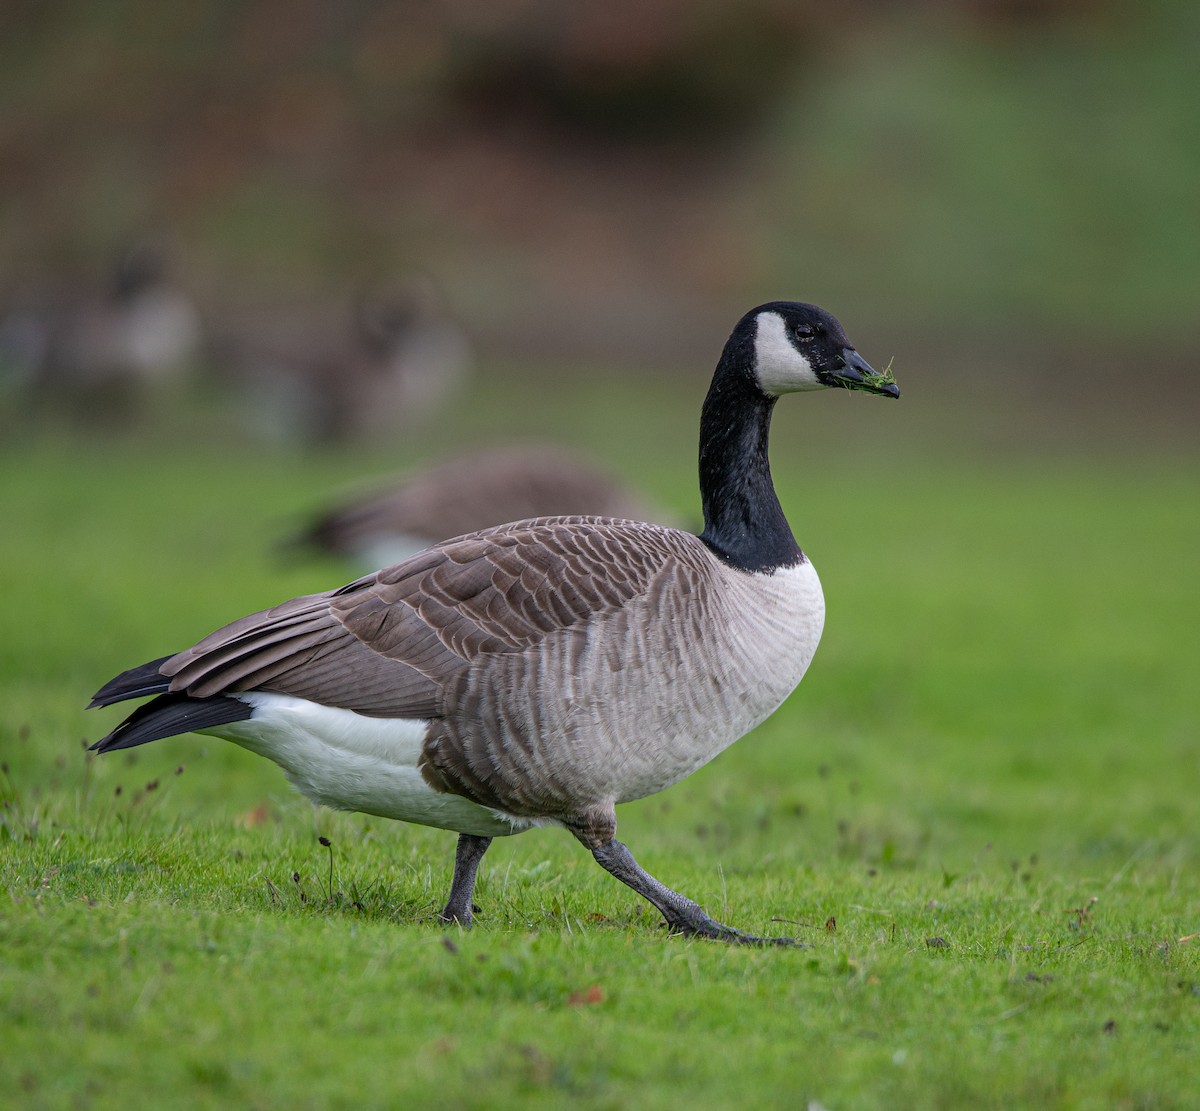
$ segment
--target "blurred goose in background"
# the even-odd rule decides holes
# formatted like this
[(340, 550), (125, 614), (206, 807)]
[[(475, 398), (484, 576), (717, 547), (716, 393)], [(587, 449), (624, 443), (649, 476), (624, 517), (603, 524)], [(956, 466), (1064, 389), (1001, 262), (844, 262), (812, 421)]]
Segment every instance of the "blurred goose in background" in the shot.
[(651, 903), (674, 931), (727, 941), (764, 943), (722, 923), (644, 871), (616, 834), (615, 805), (661, 791), (702, 766), (772, 713), (801, 680), (818, 645), (825, 614), (820, 581), (792, 534), (773, 487), (766, 446), (774, 404), (783, 393), (837, 387), (900, 396), (892, 378), (871, 369), (830, 314), (812, 305), (777, 301), (750, 311), (735, 326), (717, 365), (701, 414), (699, 477), (705, 527), (699, 536), (666, 527), (596, 516), (543, 517), (483, 530), (445, 542), (337, 590), (298, 598), (233, 622), (184, 650), (121, 673), (96, 692), (93, 707), (153, 695), (92, 748), (103, 753), (192, 730), (221, 736), (278, 763), (292, 783), (317, 803), (458, 831), (454, 874), (442, 920), (471, 924), (476, 871), (492, 839), (548, 823), (566, 827), (607, 871)]
[(325, 327), (315, 317), (255, 323), (224, 341), (238, 376), (234, 384), (247, 398), (247, 414), (254, 431), (274, 442), (304, 445), (336, 444), (391, 435), (416, 426), (431, 417), (464, 389), (472, 363), (471, 347), (464, 331), (445, 311), (430, 284), (413, 281), (399, 289), (374, 292), (357, 300), (347, 325)]
[(201, 339), (200, 317), (192, 300), (173, 280), (165, 251), (160, 244), (146, 240), (123, 252), (114, 267), (109, 288), (102, 292), (49, 295), (13, 305), (0, 328), (0, 344), (12, 377), (24, 383), (34, 403), (64, 406), (86, 419), (105, 416), (109, 412), (124, 417), (143, 391), (174, 380), (190, 370), (199, 352)]
[(321, 515), (292, 540), (291, 546), (313, 549), (351, 560), (365, 570), (394, 564), (444, 538), (452, 537), (511, 521), (543, 516), (594, 515), (671, 524), (670, 515), (649, 506), (638, 494), (582, 456), (557, 445), (512, 445), (491, 448), (439, 463), (388, 487), (348, 501)]

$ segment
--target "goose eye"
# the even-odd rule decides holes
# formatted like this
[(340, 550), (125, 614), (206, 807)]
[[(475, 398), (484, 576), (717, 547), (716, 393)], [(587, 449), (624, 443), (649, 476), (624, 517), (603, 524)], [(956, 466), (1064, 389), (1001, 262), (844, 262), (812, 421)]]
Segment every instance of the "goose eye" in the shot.
[(798, 340), (811, 340), (816, 334), (816, 330), (814, 326), (805, 324), (799, 324), (794, 327), (793, 333)]

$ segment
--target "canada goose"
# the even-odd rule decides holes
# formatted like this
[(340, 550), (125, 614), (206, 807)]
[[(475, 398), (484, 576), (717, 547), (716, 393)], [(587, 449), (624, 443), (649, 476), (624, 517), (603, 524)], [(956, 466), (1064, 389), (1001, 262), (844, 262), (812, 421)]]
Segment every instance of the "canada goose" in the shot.
[(582, 514), (667, 523), (662, 513), (647, 506), (635, 493), (579, 455), (561, 447), (545, 445), (498, 446), (445, 461), (410, 476), (398, 484), (352, 500), (321, 515), (294, 538), (290, 546), (311, 548), (350, 559), (366, 569), (396, 563), (444, 538), (512, 521), (542, 516)]
[(470, 925), (476, 870), (492, 839), (545, 823), (567, 827), (603, 867), (655, 906), (675, 931), (731, 941), (766, 944), (717, 921), (645, 872), (616, 836), (615, 805), (660, 791), (699, 768), (772, 713), (801, 680), (824, 626), (824, 601), (818, 577), (794, 539), (773, 488), (766, 448), (773, 405), (782, 393), (836, 386), (899, 397), (891, 375), (876, 373), (853, 348), (835, 317), (812, 305), (772, 301), (743, 316), (725, 345), (702, 409), (699, 469), (705, 527), (699, 536), (661, 526), (590, 516), (535, 518), (460, 536), (334, 591), (294, 599), (227, 625), (188, 649), (122, 673), (96, 692), (92, 707), (155, 694), (92, 748), (105, 753), (192, 730), (221, 736), (277, 762), (295, 786), (320, 804), (455, 830), (460, 834), (444, 920)]
[(27, 356), (32, 359), (27, 376), (38, 397), (74, 403), (82, 416), (91, 418), (107, 404), (120, 414), (143, 388), (180, 378), (198, 352), (201, 338), (200, 320), (192, 301), (172, 280), (167, 256), (157, 244), (146, 240), (125, 251), (116, 262), (108, 289), (48, 303), (26, 310), (20, 322)]
[(393, 434), (429, 418), (462, 389), (469, 377), (473, 354), (464, 330), (448, 315), (429, 283), (414, 281), (396, 289), (381, 290), (358, 297), (340, 327), (309, 315), (237, 325), (222, 345), (229, 349), (228, 360), (238, 368), (236, 387), (246, 395), (251, 426), (265, 438), (281, 443), (330, 444)]

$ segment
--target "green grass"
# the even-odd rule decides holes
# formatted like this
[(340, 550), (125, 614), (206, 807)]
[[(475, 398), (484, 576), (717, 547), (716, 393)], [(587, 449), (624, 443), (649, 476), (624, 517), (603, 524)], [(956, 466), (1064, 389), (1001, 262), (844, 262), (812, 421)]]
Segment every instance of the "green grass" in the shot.
[[(450, 881), (453, 835), (309, 807), (269, 764), (211, 738), (182, 737), (96, 760), (80, 746), (117, 721), (116, 711), (82, 712), (88, 694), (119, 669), (188, 643), (236, 614), (350, 577), (349, 568), (277, 564), (269, 546), (296, 516), (353, 475), (387, 468), (378, 456), (297, 460), (254, 454), (210, 425), (172, 427), (124, 445), (28, 434), (0, 456), (4, 633), (0, 641), (0, 847), (5, 889), (0, 935), (0, 1106), (747, 1108), (1195, 1107), (1195, 1053), (1200, 1027), (1200, 793), (1197, 789), (1200, 468), (1194, 459), (1073, 453), (941, 456), (929, 445), (963, 437), (957, 410), (941, 413), (917, 384), (900, 404), (833, 394), (784, 402), (775, 427), (775, 475), (798, 535), (822, 575), (830, 613), (824, 642), (798, 695), (747, 740), (670, 792), (621, 809), (622, 835), (649, 869), (733, 925), (801, 937), (811, 948), (758, 952), (668, 937), (651, 914), (559, 830), (539, 830), (493, 846), (480, 873), (478, 926), (468, 934), (433, 921)], [(692, 510), (695, 396), (670, 404), (670, 383), (593, 380), (537, 400), (543, 427), (567, 427), (680, 511)], [(539, 428), (512, 382), (478, 399), (461, 428)]]

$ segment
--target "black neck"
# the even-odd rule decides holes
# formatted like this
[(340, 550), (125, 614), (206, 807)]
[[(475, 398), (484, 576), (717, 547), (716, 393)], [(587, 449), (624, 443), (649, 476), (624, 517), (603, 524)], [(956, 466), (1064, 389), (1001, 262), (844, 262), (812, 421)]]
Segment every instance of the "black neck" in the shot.
[(732, 337), (721, 358), (701, 412), (699, 476), (705, 526), (700, 539), (726, 564), (748, 571), (766, 571), (795, 564), (804, 558), (793, 536), (774, 489), (768, 458), (768, 439), (774, 399), (764, 395), (753, 378), (753, 344), (747, 335), (738, 342)]

